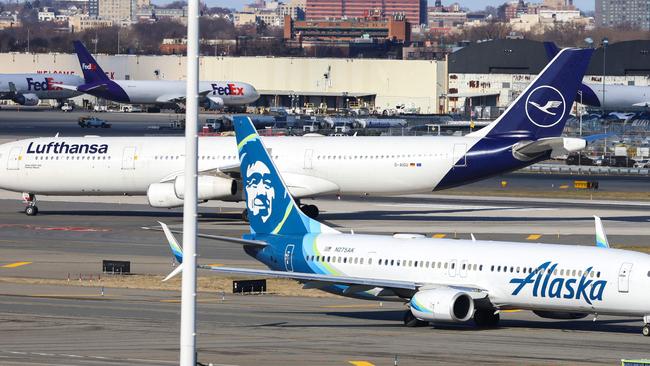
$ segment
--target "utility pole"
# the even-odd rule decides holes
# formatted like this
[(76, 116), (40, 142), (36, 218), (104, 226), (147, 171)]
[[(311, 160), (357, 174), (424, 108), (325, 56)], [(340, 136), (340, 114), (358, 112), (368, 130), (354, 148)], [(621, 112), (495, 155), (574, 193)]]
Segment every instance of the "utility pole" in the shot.
[(183, 262), (180, 341), (180, 366), (196, 366), (197, 357), (196, 352), (196, 269), (197, 256), (196, 252), (197, 232), (197, 208), (198, 140), (198, 108), (199, 40), (199, 0), (188, 0), (187, 56), (186, 116), (185, 133), (185, 165), (184, 178), (185, 184), (183, 218)]

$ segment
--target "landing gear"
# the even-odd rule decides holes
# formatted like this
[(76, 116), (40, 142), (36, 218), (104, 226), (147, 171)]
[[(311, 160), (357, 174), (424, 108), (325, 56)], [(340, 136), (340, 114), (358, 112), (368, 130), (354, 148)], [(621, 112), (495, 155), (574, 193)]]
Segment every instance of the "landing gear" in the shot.
[(410, 310), (407, 310), (404, 314), (404, 319), (403, 317), (404, 325), (407, 327), (422, 327), (428, 325), (428, 322), (423, 321), (416, 318)]
[(642, 329), (642, 334), (647, 337), (650, 336), (650, 324), (645, 324)]
[(304, 214), (313, 219), (317, 218), (319, 214), (319, 210), (317, 206), (313, 205), (301, 205), (301, 210)]
[(477, 327), (482, 328), (492, 328), (497, 327), (500, 320), (500, 316), (497, 312), (496, 314), (494, 309), (476, 309), (474, 316), (474, 321)]
[(248, 209), (244, 209), (242, 213), (242, 220), (246, 222), (250, 221), (248, 219)]
[(38, 214), (38, 208), (36, 205), (36, 199), (34, 194), (28, 193), (23, 193), (23, 198), (25, 202), (27, 205), (24, 211), (27, 216), (34, 216)]

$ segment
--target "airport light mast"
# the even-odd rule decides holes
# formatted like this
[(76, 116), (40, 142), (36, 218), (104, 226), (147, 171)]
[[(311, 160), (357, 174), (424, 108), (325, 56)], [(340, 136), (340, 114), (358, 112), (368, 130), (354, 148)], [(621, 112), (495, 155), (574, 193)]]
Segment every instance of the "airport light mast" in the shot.
[(185, 165), (184, 178), (185, 184), (183, 218), (183, 261), (181, 315), (180, 346), (180, 366), (196, 366), (196, 266), (197, 256), (196, 252), (197, 232), (197, 197), (198, 151), (198, 81), (199, 65), (198, 61), (199, 53), (199, 0), (188, 0), (187, 56), (186, 112), (185, 137)]

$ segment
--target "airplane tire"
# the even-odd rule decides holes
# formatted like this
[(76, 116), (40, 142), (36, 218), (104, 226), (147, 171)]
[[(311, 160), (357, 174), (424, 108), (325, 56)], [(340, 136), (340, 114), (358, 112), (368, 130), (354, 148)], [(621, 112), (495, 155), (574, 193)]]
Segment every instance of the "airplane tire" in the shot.
[(482, 328), (490, 328), (497, 327), (500, 320), (500, 314), (494, 314), (494, 309), (477, 309), (474, 315), (474, 321), (477, 327)]
[(248, 219), (248, 209), (244, 209), (242, 213), (242, 220), (246, 222), (250, 221)]
[(404, 320), (404, 325), (407, 327), (422, 327), (427, 325), (428, 323), (424, 321), (422, 321), (416, 318), (410, 310), (407, 310), (404, 315), (403, 322)]
[(647, 337), (650, 336), (650, 324), (645, 324), (642, 329), (642, 334)]
[(38, 208), (35, 206), (27, 206), (25, 209), (25, 214), (28, 216), (36, 216), (38, 213)]
[(317, 206), (313, 205), (303, 205), (301, 208), (302, 212), (309, 217), (313, 219), (317, 218), (319, 214), (319, 210)]

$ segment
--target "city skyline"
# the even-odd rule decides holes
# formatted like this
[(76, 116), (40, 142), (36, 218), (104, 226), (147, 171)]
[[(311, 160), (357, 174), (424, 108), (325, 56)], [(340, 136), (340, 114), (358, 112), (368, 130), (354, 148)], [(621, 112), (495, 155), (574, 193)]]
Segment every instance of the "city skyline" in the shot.
[[(453, 1), (451, 0), (447, 1), (443, 0), (443, 5), (449, 5), (457, 1), (461, 6), (466, 7), (472, 10), (481, 10), (490, 5), (493, 6), (498, 6), (507, 1), (501, 0), (467, 0)], [(241, 10), (245, 4), (254, 2), (254, 0), (203, 0), (208, 6), (212, 7), (219, 6), (229, 8), (233, 8)], [(574, 0), (574, 4), (580, 9), (584, 11), (594, 11), (594, 0)], [(154, 4), (163, 5), (171, 2), (174, 0), (153, 0)], [(433, 6), (434, 0), (429, 0), (429, 6)], [(529, 2), (542, 2), (543, 0), (531, 1)]]

